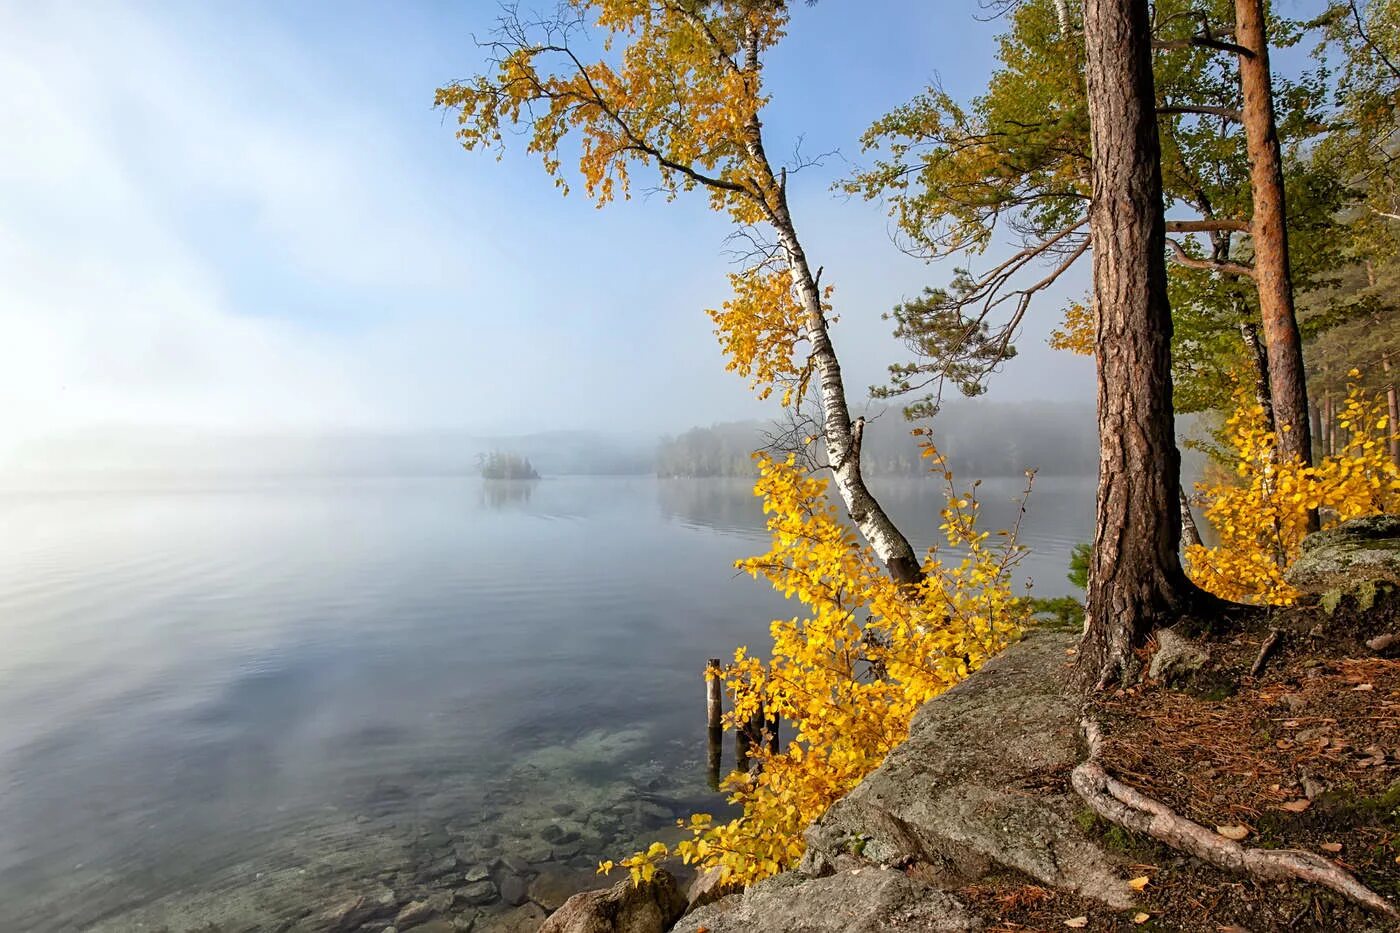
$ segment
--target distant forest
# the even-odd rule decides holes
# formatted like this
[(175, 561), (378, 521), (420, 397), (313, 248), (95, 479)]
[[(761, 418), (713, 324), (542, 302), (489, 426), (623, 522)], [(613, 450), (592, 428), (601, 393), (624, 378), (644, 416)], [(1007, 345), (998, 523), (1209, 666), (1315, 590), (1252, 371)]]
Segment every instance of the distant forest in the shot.
[[(1094, 475), (1099, 453), (1093, 406), (1043, 403), (995, 403), (977, 402), (946, 405), (933, 420), (918, 425), (932, 428), (932, 438), (955, 472), (965, 478), (1014, 476), (1034, 468), (1044, 475)], [(755, 472), (751, 452), (766, 445), (767, 424), (747, 420), (694, 428), (678, 436), (664, 438), (657, 447), (656, 474), (665, 477), (749, 476)], [(910, 431), (915, 427), (896, 410), (889, 410), (867, 426), (862, 449), (862, 470), (869, 475), (921, 475), (930, 469)]]

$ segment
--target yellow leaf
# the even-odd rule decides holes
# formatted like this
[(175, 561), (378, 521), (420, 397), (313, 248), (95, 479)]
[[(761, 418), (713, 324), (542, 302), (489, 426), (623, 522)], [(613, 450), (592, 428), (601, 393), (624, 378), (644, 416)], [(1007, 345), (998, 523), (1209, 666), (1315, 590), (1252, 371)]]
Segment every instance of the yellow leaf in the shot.
[(1249, 829), (1242, 825), (1233, 824), (1231, 825), (1220, 825), (1216, 826), (1215, 831), (1220, 835), (1228, 839), (1235, 841), (1240, 841), (1246, 838), (1249, 834)]
[(1150, 918), (1150, 914), (1143, 912), (1139, 912), (1133, 916), (1132, 921), (1135, 924), (1139, 925), (1147, 922)]
[(1279, 809), (1295, 813), (1300, 813), (1308, 809), (1311, 805), (1311, 801), (1305, 798), (1298, 799), (1286, 802), (1279, 805)]
[(1148, 884), (1150, 879), (1146, 876), (1140, 876), (1127, 881), (1129, 887), (1136, 891), (1142, 891)]
[(1067, 919), (1063, 921), (1064, 926), (1072, 928), (1082, 928), (1087, 926), (1089, 921), (1087, 916), (1079, 916), (1073, 918)]

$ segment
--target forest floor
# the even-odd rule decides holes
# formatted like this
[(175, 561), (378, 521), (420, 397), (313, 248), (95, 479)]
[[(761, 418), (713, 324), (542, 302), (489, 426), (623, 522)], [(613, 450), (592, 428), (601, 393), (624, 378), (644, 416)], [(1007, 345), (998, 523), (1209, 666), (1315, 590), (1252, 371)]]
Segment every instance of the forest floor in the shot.
[[(1097, 700), (1089, 714), (1102, 725), (1101, 763), (1113, 776), (1186, 817), (1248, 847), (1303, 850), (1331, 859), (1381, 896), (1400, 899), (1400, 637), (1385, 645), (1384, 636), (1400, 635), (1400, 594), (1384, 593), (1367, 609), (1350, 596), (1330, 614), (1318, 606), (1264, 611), (1240, 628), (1203, 638), (1211, 661), (1181, 689), (1146, 681)], [(1259, 882), (1215, 869), (1155, 841), (1104, 822), (1086, 807), (1081, 825), (1128, 858), (1141, 887), (1138, 912), (1125, 914), (1071, 894), (1026, 883), (1024, 877), (987, 878), (959, 893), (1009, 930), (1175, 930), (1261, 933), (1274, 930), (1393, 930), (1394, 924), (1321, 887), (1295, 882)], [(1273, 632), (1279, 633), (1256, 676), (1250, 671)]]

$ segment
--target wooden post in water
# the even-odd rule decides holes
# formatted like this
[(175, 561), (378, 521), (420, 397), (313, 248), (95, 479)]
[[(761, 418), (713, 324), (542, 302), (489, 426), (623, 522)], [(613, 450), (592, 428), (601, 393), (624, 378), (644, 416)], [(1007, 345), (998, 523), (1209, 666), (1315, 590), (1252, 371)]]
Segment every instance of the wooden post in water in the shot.
[(708, 773), (709, 783), (712, 789), (718, 789), (722, 762), (723, 733), (722, 718), (723, 685), (721, 679), (722, 673), (721, 660), (717, 658), (710, 658), (705, 673), (707, 692), (708, 757)]

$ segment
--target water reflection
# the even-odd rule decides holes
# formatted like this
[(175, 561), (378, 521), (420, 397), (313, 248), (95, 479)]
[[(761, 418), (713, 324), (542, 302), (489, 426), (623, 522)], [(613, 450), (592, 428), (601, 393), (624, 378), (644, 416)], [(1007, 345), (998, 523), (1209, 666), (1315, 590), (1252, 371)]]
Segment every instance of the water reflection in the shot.
[(521, 506), (529, 503), (540, 480), (532, 479), (489, 479), (481, 481), (479, 503), (491, 509), (502, 509)]

